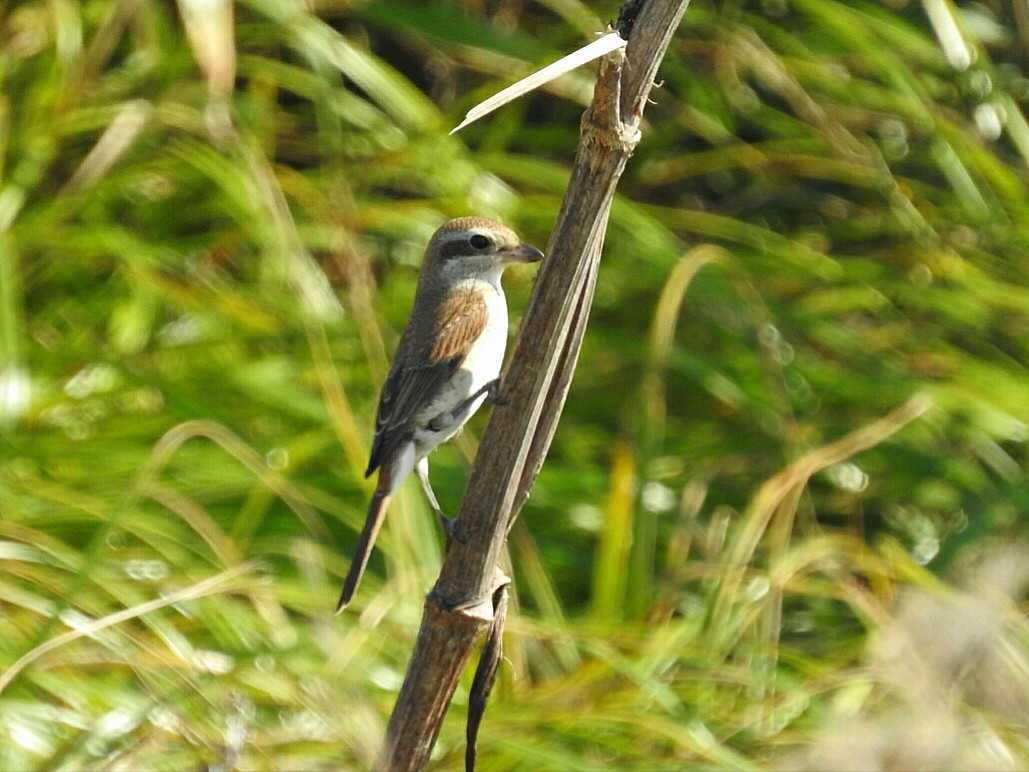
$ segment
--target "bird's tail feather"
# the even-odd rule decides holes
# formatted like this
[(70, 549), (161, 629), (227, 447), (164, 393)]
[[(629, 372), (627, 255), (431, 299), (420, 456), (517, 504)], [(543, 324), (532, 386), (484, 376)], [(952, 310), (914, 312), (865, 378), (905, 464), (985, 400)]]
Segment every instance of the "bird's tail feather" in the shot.
[(390, 494), (386, 488), (379, 486), (374, 493), (368, 507), (366, 518), (353, 559), (343, 585), (341, 594), (336, 609), (337, 614), (344, 610), (351, 601), (366, 567), (376, 538), (383, 522), (385, 513), (391, 498)]

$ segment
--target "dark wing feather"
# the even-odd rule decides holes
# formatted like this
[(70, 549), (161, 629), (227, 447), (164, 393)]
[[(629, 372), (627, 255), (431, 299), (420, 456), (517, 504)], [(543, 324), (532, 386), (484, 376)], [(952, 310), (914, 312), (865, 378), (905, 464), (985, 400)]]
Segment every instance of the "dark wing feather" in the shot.
[(417, 413), (432, 401), (464, 360), (472, 346), (482, 333), (487, 323), (488, 309), (480, 292), (472, 290), (453, 291), (440, 303), (430, 331), (413, 329), (410, 322), (402, 338), (381, 394), (377, 414), (375, 435), (366, 476), (372, 474), (409, 438), (413, 430), (412, 422)]

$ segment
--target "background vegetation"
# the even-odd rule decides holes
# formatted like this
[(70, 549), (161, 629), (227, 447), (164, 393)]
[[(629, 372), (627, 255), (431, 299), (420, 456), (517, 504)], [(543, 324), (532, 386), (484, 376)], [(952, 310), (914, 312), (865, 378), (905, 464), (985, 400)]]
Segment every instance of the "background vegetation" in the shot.
[[(695, 0), (671, 49), (612, 217), (591, 327), (556, 445), (510, 542), (517, 597), (500, 685), (482, 728), (482, 769), (1011, 769), (1029, 766), (1029, 627), (1026, 622), (1029, 381), (1029, 6), (1022, 0)], [(479, 2), (227, 0), (29, 0), (0, 7), (0, 713), (0, 769), (362, 769), (375, 755), (441, 548), (414, 484), (394, 507), (353, 613), (331, 614), (370, 489), (362, 478), (378, 387), (410, 304), (421, 248), (442, 219), (472, 212), (500, 216), (542, 247), (558, 208), (592, 74), (578, 71), (451, 138), (447, 133), (470, 105), (522, 74), (586, 42), (617, 10), (617, 3), (558, 0)], [(434, 477), (446, 507), (455, 510), (483, 418), (436, 456)], [(465, 692), (459, 692), (435, 753), (440, 770), (461, 766)], [(523, 309), (533, 272), (507, 277), (511, 306)]]

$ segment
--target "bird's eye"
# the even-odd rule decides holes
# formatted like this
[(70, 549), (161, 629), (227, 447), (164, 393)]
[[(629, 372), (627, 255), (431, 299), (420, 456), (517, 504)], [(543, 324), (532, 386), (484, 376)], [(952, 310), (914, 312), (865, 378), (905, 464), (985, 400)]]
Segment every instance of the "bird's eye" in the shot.
[(489, 247), (491, 242), (486, 236), (479, 234), (474, 234), (469, 240), (470, 245), (477, 250), (483, 250)]

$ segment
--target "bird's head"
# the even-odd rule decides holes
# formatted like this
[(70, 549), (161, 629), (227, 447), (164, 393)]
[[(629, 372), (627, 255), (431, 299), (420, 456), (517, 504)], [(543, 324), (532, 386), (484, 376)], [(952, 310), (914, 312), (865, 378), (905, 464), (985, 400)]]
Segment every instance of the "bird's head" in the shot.
[(450, 282), (468, 278), (491, 279), (498, 276), (509, 264), (537, 262), (543, 258), (542, 251), (521, 241), (515, 232), (500, 223), (480, 217), (464, 217), (447, 222), (436, 231), (427, 247), (422, 270), (423, 276), (430, 276), (439, 281)]

